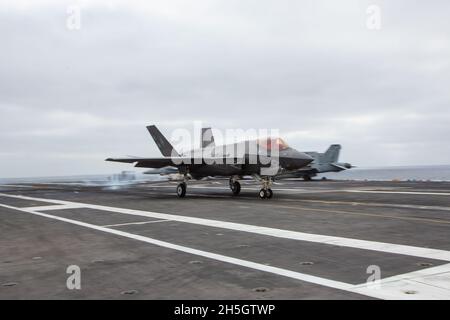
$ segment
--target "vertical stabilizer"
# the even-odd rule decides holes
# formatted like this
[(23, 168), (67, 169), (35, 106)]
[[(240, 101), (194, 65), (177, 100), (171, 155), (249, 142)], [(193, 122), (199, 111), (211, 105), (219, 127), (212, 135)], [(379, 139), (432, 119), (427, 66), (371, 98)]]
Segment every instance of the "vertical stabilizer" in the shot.
[(168, 157), (178, 157), (179, 155), (178, 153), (170, 143), (159, 130), (155, 125), (152, 125), (147, 127), (147, 129), (151, 135), (161, 152), (163, 156)]
[(337, 163), (338, 161), (341, 148), (341, 145), (337, 144), (333, 144), (335, 145), (331, 145), (327, 150), (322, 156), (322, 163)]

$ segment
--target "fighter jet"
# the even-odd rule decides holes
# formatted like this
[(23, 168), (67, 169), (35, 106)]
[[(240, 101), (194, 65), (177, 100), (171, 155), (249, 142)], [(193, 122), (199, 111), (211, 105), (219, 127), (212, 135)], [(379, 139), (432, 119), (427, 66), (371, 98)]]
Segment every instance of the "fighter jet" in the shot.
[[(270, 199), (273, 195), (271, 188), (274, 177), (280, 172), (291, 172), (303, 168), (313, 161), (312, 157), (288, 146), (281, 138), (267, 138), (256, 140), (248, 140), (232, 144), (220, 146), (214, 146), (212, 133), (208, 143), (207, 137), (202, 137), (202, 148), (190, 151), (187, 155), (180, 155), (155, 125), (150, 125), (147, 129), (164, 157), (150, 158), (109, 158), (105, 161), (132, 163), (137, 167), (173, 171), (171, 168), (176, 168), (182, 177), (182, 182), (177, 185), (176, 192), (179, 197), (185, 197), (189, 179), (201, 179), (205, 177), (229, 177), (229, 185), (233, 195), (239, 195), (241, 188), (239, 180), (246, 176), (251, 176), (262, 184), (258, 195), (262, 199)], [(208, 135), (209, 129), (203, 130), (202, 136)]]
[(314, 152), (304, 152), (314, 158), (314, 161), (307, 166), (296, 171), (280, 175), (276, 178), (280, 179), (287, 178), (302, 178), (307, 181), (310, 181), (312, 177), (316, 176), (318, 173), (333, 172), (338, 172), (353, 168), (353, 166), (349, 163), (344, 163), (338, 162), (339, 154), (342, 147), (338, 144), (332, 144), (324, 153)]

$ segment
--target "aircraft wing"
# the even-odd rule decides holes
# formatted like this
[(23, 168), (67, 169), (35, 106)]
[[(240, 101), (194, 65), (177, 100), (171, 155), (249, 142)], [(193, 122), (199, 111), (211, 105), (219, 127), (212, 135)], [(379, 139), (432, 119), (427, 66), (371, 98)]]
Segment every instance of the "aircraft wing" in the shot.
[(331, 165), (341, 170), (346, 170), (349, 169), (345, 167), (334, 163), (331, 163)]
[(160, 168), (168, 166), (173, 166), (173, 163), (171, 158), (109, 158), (105, 160), (108, 161), (116, 162), (129, 163), (136, 163), (135, 166), (138, 167), (159, 168)]
[(202, 165), (206, 163), (214, 163), (212, 162), (227, 164), (239, 164), (237, 158), (217, 157), (204, 158), (184, 157), (162, 157), (158, 158), (109, 158), (105, 160), (107, 161), (127, 163), (135, 163), (135, 167), (154, 168), (161, 168), (170, 166), (175, 167), (182, 165)]

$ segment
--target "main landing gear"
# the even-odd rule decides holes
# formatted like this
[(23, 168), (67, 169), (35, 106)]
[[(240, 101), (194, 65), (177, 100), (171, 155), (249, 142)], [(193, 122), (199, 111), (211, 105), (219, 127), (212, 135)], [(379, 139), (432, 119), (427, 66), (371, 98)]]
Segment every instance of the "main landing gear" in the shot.
[(187, 186), (186, 182), (183, 182), (179, 184), (178, 185), (176, 190), (178, 197), (182, 198), (185, 197), (186, 193)]
[(178, 196), (178, 197), (182, 198), (185, 197), (187, 188), (187, 181), (188, 181), (190, 177), (189, 175), (185, 175), (184, 178), (183, 182), (177, 185), (176, 192)]
[(267, 177), (261, 179), (262, 181), (262, 188), (259, 192), (259, 197), (262, 199), (269, 199), (273, 197), (273, 192), (270, 187), (272, 184), (272, 179)]
[(234, 196), (235, 195), (239, 195), (239, 194), (241, 190), (241, 186), (239, 182), (238, 182), (236, 178), (232, 177), (231, 179), (230, 177), (229, 184), (230, 188)]

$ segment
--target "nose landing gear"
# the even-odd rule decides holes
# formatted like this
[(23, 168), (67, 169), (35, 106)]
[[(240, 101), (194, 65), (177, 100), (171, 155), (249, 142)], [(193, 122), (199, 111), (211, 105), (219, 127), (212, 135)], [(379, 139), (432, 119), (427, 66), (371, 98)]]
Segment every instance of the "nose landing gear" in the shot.
[(272, 184), (272, 179), (267, 177), (261, 179), (262, 181), (262, 188), (259, 192), (259, 197), (262, 199), (271, 199), (273, 196), (273, 192), (270, 187)]
[(269, 188), (267, 189), (261, 189), (259, 193), (259, 197), (262, 199), (269, 199), (273, 197), (273, 191)]

